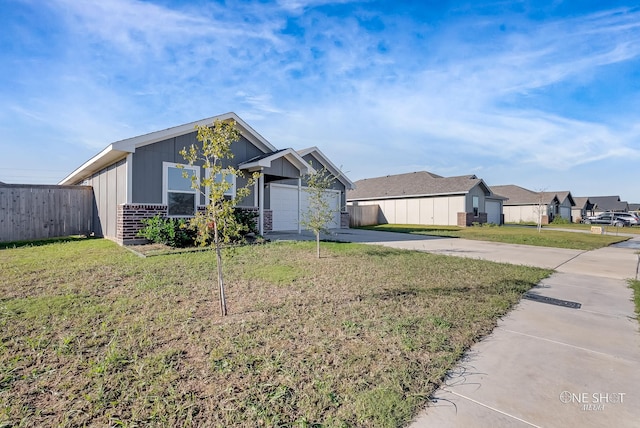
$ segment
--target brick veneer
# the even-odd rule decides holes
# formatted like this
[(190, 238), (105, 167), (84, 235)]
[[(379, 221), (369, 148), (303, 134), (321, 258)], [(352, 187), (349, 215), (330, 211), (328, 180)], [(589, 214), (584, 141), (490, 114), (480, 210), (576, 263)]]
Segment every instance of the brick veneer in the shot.
[[(168, 206), (160, 204), (122, 204), (118, 206), (117, 215), (117, 222), (116, 241), (123, 245), (129, 245), (142, 244), (147, 242), (147, 240), (137, 236), (138, 231), (143, 227), (141, 220), (151, 218), (157, 215), (166, 216)], [(272, 210), (264, 210), (264, 230), (268, 231), (272, 230)], [(259, 208), (240, 208), (242, 209), (257, 212)], [(200, 206), (197, 211), (202, 211), (206, 208)]]
[(471, 226), (475, 222), (482, 224), (487, 223), (488, 218), (486, 213), (481, 212), (478, 216), (474, 216), (473, 213), (457, 212), (457, 225), (464, 227)]
[(118, 206), (117, 215), (117, 222), (116, 241), (121, 244), (126, 245), (131, 245), (145, 243), (146, 239), (138, 237), (137, 232), (143, 227), (141, 220), (151, 218), (159, 214), (165, 216), (167, 211), (167, 206), (160, 204), (122, 204)]
[(340, 228), (343, 229), (348, 229), (349, 227), (350, 221), (350, 217), (348, 212), (344, 211), (340, 213)]

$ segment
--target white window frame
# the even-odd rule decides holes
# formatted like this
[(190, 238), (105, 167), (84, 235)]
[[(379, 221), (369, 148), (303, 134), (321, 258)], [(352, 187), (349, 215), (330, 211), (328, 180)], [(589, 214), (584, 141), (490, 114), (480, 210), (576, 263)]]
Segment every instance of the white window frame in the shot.
[(474, 217), (478, 217), (480, 212), (479, 206), (480, 204), (480, 200), (479, 196), (475, 195), (472, 195), (472, 209)]
[[(235, 199), (237, 186), (236, 181), (237, 176), (230, 174), (228, 169), (223, 169), (220, 173), (222, 176), (222, 173), (227, 173), (227, 177), (232, 177), (232, 187), (229, 191), (225, 192), (224, 196), (228, 196), (232, 199)], [(208, 186), (206, 189), (206, 204), (208, 205), (210, 201), (209, 196), (210, 192)], [(206, 178), (210, 178), (211, 174), (211, 169), (206, 169), (205, 173)]]
[[(163, 172), (162, 195), (162, 204), (167, 206), (167, 217), (172, 218), (194, 217), (197, 212), (200, 196), (200, 192), (196, 189), (191, 189), (190, 191), (178, 190), (169, 190), (169, 168), (179, 169), (179, 167), (187, 171), (193, 171), (197, 178), (198, 182), (200, 182), (200, 167), (168, 162), (163, 162)], [(194, 208), (193, 215), (170, 215), (169, 212), (168, 195), (169, 191), (175, 193), (194, 194)]]

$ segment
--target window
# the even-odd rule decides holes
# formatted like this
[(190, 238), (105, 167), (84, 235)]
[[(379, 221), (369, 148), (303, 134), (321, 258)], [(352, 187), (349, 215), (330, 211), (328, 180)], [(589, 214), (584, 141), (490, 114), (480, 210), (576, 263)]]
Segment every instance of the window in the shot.
[[(184, 165), (180, 169), (176, 163), (163, 162), (163, 204), (167, 205), (168, 209), (167, 215), (170, 217), (185, 217), (194, 216), (197, 208), (198, 190), (191, 188), (191, 176), (195, 175), (199, 179), (199, 168)], [(187, 177), (183, 177), (183, 172), (187, 172)]]
[[(228, 172), (228, 170), (222, 170), (221, 172), (216, 174), (214, 178), (215, 182), (222, 182), (223, 179), (230, 185), (229, 189), (225, 191), (224, 196), (227, 200), (235, 198), (236, 194), (236, 176)], [(209, 195), (210, 188), (208, 186), (205, 191), (206, 193), (206, 203), (208, 204), (210, 200)], [(207, 178), (210, 177), (211, 171), (207, 168), (206, 173)]]
[(216, 174), (215, 178), (215, 182), (220, 182), (225, 181), (231, 186), (224, 194), (225, 197), (234, 198), (236, 193), (236, 176), (230, 173), (226, 170), (224, 170), (220, 173)]
[(478, 196), (474, 196), (472, 197), (473, 213), (474, 217), (478, 217), (479, 215), (479, 198)]

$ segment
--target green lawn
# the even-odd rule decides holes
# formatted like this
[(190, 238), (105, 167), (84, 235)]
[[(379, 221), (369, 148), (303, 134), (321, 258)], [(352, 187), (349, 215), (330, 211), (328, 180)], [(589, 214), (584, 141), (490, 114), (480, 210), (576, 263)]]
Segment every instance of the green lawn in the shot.
[(544, 227), (540, 233), (535, 227), (505, 226), (479, 226), (463, 228), (455, 226), (434, 226), (412, 225), (385, 224), (376, 226), (362, 227), (366, 229), (406, 233), (453, 237), (486, 241), (539, 246), (588, 250), (599, 248), (630, 239), (627, 237), (609, 233), (602, 235), (552, 230)]
[(218, 314), (213, 252), (199, 252), (141, 258), (107, 240), (87, 239), (0, 250), (0, 426), (196, 426), (393, 427), (405, 425), (424, 405), (445, 374), (474, 342), (492, 330), (497, 322), (520, 298), (522, 293), (551, 273), (547, 270), (353, 244), (323, 243), (323, 258), (316, 260), (314, 243), (275, 243), (236, 249), (225, 255), (229, 317), (222, 319)]
[(631, 281), (630, 282), (630, 286), (634, 292), (634, 297), (635, 309), (637, 316), (638, 321), (640, 321), (640, 281), (638, 280), (633, 280)]

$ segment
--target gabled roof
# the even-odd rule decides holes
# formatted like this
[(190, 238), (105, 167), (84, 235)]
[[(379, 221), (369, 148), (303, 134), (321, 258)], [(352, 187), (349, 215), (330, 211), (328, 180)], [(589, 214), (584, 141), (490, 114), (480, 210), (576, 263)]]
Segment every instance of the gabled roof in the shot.
[(265, 154), (251, 159), (239, 165), (239, 168), (250, 171), (258, 171), (264, 168), (270, 167), (272, 162), (277, 159), (282, 158), (286, 159), (297, 168), (299, 169), (301, 174), (309, 174), (315, 172), (314, 168), (303, 159), (297, 152), (290, 148), (288, 148)]
[(580, 209), (591, 209), (593, 206), (592, 202), (590, 201), (589, 197), (574, 197), (575, 206), (574, 204), (574, 206)]
[(561, 203), (568, 199), (571, 206), (575, 206), (575, 201), (570, 191), (556, 191), (552, 192), (541, 192), (545, 195), (545, 199), (549, 199), (550, 195), (552, 200), (554, 196), (558, 199), (558, 201)]
[(640, 204), (638, 203), (629, 203), (628, 206), (629, 211), (639, 211), (640, 209)]
[(451, 177), (443, 177), (424, 171), (379, 177), (359, 180), (354, 183), (356, 188), (347, 193), (347, 201), (360, 200), (383, 199), (429, 196), (439, 196), (459, 194), (466, 194), (476, 186), (480, 186), (486, 195), (491, 195), (491, 191), (485, 183), (474, 175)]
[[(538, 193), (522, 187), (514, 185), (501, 185), (497, 186), (492, 186), (491, 188), (493, 192), (508, 199), (503, 205), (525, 205), (538, 204), (540, 200), (540, 194)], [(546, 195), (543, 202), (545, 203), (551, 202), (546, 200)]]
[(343, 172), (330, 161), (316, 146), (297, 151), (301, 158), (310, 154), (317, 158), (332, 175), (339, 181), (344, 185), (347, 190), (355, 189), (354, 183), (346, 177)]
[(625, 211), (628, 209), (628, 205), (626, 201), (621, 201), (619, 196), (590, 196), (589, 199), (594, 205), (594, 209), (598, 211)]
[(490, 187), (495, 193), (507, 198), (509, 199), (504, 204), (505, 206), (526, 205), (536, 205), (541, 202), (546, 205), (556, 202), (561, 203), (568, 199), (571, 206), (575, 206), (575, 200), (569, 191), (537, 192), (515, 185), (500, 185)]
[(110, 144), (98, 154), (86, 162), (62, 180), (59, 185), (73, 184), (86, 178), (115, 162), (126, 157), (129, 153), (134, 153), (137, 148), (152, 144), (160, 141), (194, 132), (196, 126), (211, 125), (215, 120), (226, 121), (234, 120), (240, 133), (244, 137), (264, 152), (272, 152), (277, 149), (254, 130), (235, 113), (231, 112), (178, 126), (150, 133), (118, 141)]

